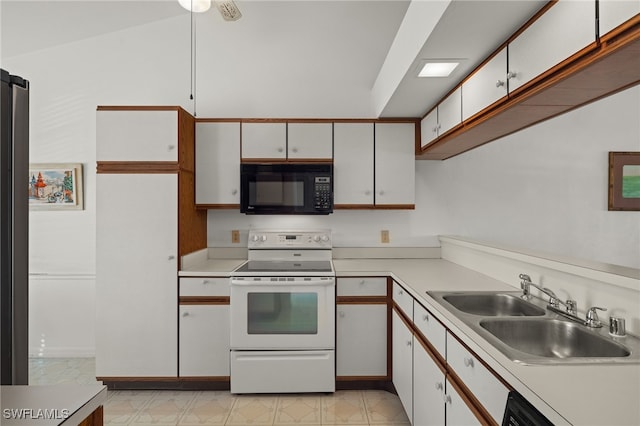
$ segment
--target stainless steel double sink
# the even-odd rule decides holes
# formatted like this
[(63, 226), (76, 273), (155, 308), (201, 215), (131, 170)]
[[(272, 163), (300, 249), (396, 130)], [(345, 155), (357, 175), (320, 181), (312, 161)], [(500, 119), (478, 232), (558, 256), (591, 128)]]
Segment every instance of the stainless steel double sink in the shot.
[(439, 303), (513, 361), (525, 364), (541, 364), (640, 363), (640, 339), (628, 334), (623, 337), (616, 337), (608, 334), (608, 327), (590, 328), (583, 324), (571, 321), (547, 309), (544, 301), (537, 299), (527, 301), (520, 298), (520, 292), (426, 292)]

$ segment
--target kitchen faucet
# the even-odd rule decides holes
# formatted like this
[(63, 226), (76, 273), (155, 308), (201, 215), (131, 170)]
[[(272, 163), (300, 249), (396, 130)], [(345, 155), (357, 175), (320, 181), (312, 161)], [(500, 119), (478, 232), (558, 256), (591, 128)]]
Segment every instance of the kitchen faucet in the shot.
[[(577, 303), (575, 300), (569, 299), (565, 302), (559, 300), (553, 291), (548, 288), (540, 286), (532, 282), (530, 276), (526, 274), (518, 274), (521, 281), (520, 285), (523, 291), (521, 298), (525, 300), (530, 300), (533, 296), (530, 292), (530, 287), (533, 286), (549, 297), (547, 309), (568, 319), (588, 326), (592, 328), (598, 328), (603, 326), (597, 315), (596, 310), (606, 311), (606, 308), (594, 307), (590, 308), (587, 313), (586, 321), (577, 316)], [(558, 306), (561, 304), (565, 307), (564, 311)]]
[(529, 300), (533, 297), (530, 292), (530, 286), (533, 286), (548, 296), (549, 296), (548, 306), (559, 310), (559, 305), (562, 304), (566, 308), (566, 312), (573, 315), (577, 315), (577, 301), (569, 299), (565, 302), (560, 300), (550, 288), (542, 287), (532, 282), (530, 276), (521, 273), (518, 277), (522, 280), (520, 284), (523, 291), (521, 298)]

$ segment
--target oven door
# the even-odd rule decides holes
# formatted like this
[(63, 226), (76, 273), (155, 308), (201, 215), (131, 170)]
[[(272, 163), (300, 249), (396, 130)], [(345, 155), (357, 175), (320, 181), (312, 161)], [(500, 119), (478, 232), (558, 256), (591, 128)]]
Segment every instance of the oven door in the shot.
[(230, 341), (232, 350), (256, 350), (260, 349), (271, 350), (294, 349), (335, 349), (335, 279), (331, 277), (289, 277), (285, 280), (272, 280), (262, 278), (258, 283), (250, 279), (234, 278), (231, 282), (231, 332)]

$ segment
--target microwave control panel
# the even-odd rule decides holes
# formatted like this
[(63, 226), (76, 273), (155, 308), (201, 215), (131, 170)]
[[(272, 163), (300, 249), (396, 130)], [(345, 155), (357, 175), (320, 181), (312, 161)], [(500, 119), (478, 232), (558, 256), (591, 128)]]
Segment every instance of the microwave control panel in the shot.
[(332, 210), (333, 206), (332, 193), (331, 177), (325, 176), (316, 176), (314, 184), (314, 206), (316, 210)]

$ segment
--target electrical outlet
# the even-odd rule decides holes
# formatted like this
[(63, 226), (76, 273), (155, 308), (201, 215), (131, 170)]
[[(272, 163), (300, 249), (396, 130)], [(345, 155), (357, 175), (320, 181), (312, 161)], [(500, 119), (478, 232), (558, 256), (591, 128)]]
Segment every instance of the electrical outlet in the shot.
[(387, 230), (381, 230), (381, 243), (389, 243), (390, 241), (389, 235), (389, 231)]
[(234, 243), (240, 243), (240, 231), (238, 230), (232, 230), (231, 233), (231, 242)]

